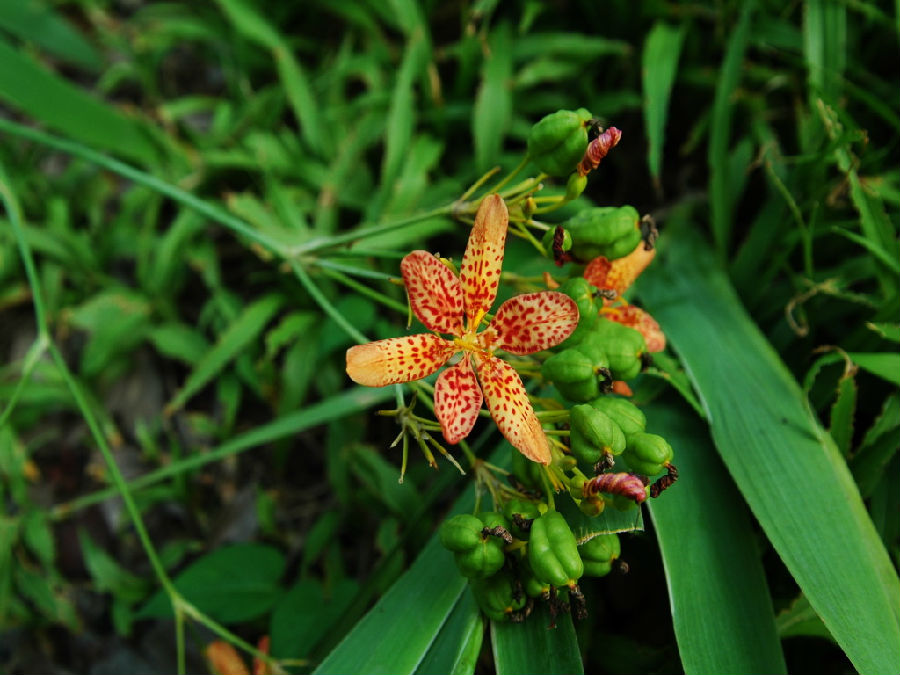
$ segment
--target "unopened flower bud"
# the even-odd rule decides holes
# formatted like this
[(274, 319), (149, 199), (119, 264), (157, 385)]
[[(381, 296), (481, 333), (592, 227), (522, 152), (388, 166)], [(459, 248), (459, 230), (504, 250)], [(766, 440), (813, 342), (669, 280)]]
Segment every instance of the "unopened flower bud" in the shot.
[(602, 160), (612, 148), (616, 146), (621, 138), (621, 131), (615, 127), (610, 127), (589, 143), (581, 162), (578, 167), (577, 171), (579, 175), (584, 176), (592, 170), (597, 168)]

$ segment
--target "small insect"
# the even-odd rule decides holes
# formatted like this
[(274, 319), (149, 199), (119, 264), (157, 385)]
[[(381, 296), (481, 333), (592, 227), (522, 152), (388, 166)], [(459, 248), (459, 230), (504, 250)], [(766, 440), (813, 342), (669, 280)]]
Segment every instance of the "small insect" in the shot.
[(667, 474), (656, 480), (650, 488), (650, 496), (656, 498), (662, 492), (672, 485), (678, 478), (678, 469), (671, 463), (666, 466), (667, 470)]
[(502, 539), (505, 543), (509, 544), (513, 543), (513, 537), (503, 526), (496, 526), (492, 528), (485, 527), (482, 531), (482, 537), (493, 536)]
[(630, 473), (606, 473), (594, 477), (585, 483), (582, 490), (584, 497), (594, 496), (600, 492), (623, 496), (633, 500), (636, 504), (640, 504), (647, 499), (646, 487), (641, 477)]

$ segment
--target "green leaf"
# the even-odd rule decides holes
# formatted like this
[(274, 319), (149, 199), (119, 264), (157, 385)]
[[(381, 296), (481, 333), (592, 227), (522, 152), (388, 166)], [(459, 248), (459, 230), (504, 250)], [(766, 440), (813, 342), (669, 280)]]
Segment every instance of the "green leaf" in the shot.
[(110, 555), (96, 545), (84, 531), (79, 531), (79, 540), (86, 567), (99, 591), (112, 593), (116, 598), (129, 602), (134, 602), (144, 597), (148, 589), (148, 582), (125, 569)]
[(900, 324), (894, 323), (870, 323), (872, 322), (866, 324), (866, 326), (876, 332), (882, 337), (893, 342), (900, 343)]
[(853, 437), (853, 426), (857, 397), (857, 388), (854, 378), (854, 372), (845, 375), (839, 379), (836, 399), (831, 409), (829, 432), (834, 440), (837, 447), (843, 456), (849, 456)]
[(850, 352), (848, 355), (852, 361), (863, 369), (897, 386), (900, 386), (900, 353), (894, 353), (880, 352), (872, 353)]
[(282, 297), (277, 295), (268, 295), (246, 307), (197, 364), (181, 388), (166, 407), (166, 411), (170, 414), (182, 407), (184, 403), (210, 382), (215, 377), (232, 361), (242, 354), (249, 345), (257, 341), (264, 328), (276, 313), (282, 304)]
[(864, 498), (870, 497), (881, 480), (886, 479), (885, 471), (889, 463), (899, 450), (896, 435), (900, 425), (900, 395), (894, 393), (886, 398), (879, 416), (868, 430), (858, 451), (850, 460), (850, 468)]
[(0, 3), (0, 27), (23, 40), (32, 42), (55, 57), (94, 72), (101, 68), (101, 57), (91, 44), (45, 1), (37, 0), (8, 0)]
[(810, 99), (823, 95), (829, 103), (838, 101), (841, 93), (842, 80), (847, 60), (847, 34), (846, 7), (841, 3), (828, 0), (809, 0), (804, 7), (803, 20), (804, 53), (809, 70)]
[(341, 579), (331, 588), (327, 588), (320, 582), (310, 579), (302, 579), (289, 589), (278, 602), (272, 614), (269, 632), (271, 639), (271, 654), (278, 659), (300, 658), (307, 657), (321, 639), (341, 616), (358, 591), (360, 585), (353, 579)]
[(650, 172), (655, 184), (659, 187), (659, 178), (664, 140), (664, 134), (668, 105), (685, 33), (685, 27), (674, 28), (663, 22), (657, 22), (645, 40), (642, 56), (643, 105), (645, 125), (648, 141), (648, 161)]
[(156, 164), (158, 153), (149, 139), (148, 131), (139, 120), (128, 117), (104, 102), (97, 99), (46, 69), (25, 53), (15, 48), (0, 37), (0, 95), (0, 100), (29, 116), (81, 142), (145, 164)]
[(36, 555), (43, 565), (49, 568), (53, 566), (55, 555), (55, 542), (49, 518), (43, 513), (39, 511), (31, 511), (24, 516), (22, 523), (22, 536), (25, 543), (32, 552)]
[(778, 614), (775, 621), (779, 636), (783, 638), (793, 636), (813, 636), (834, 640), (821, 620), (812, 608), (805, 596), (800, 595), (790, 606)]
[(512, 73), (511, 33), (509, 25), (504, 22), (494, 29), (489, 40), (489, 48), (483, 63), (481, 84), (476, 95), (472, 119), (476, 166), (479, 171), (485, 171), (499, 161), (504, 138), (512, 115), (512, 95), (510, 90)]
[(481, 652), (484, 630), (484, 620), (471, 592), (462, 592), (449, 617), (440, 629), (424, 658), (415, 671), (415, 675), (472, 675)]
[(372, 499), (380, 502), (391, 512), (400, 517), (418, 512), (421, 506), (421, 498), (413, 481), (409, 477), (402, 483), (397, 482), (400, 476), (398, 467), (390, 463), (382, 456), (367, 448), (355, 448), (350, 461), (350, 466), (359, 481), (368, 487)]
[(491, 621), (491, 637), (496, 671), (497, 675), (526, 675), (536, 673), (547, 675), (580, 675), (584, 672), (580, 651), (571, 616), (567, 614), (556, 617), (556, 629), (548, 629), (551, 620), (546, 603), (538, 603), (529, 618), (522, 624)]
[(72, 325), (90, 332), (90, 338), (82, 354), (82, 371), (85, 376), (92, 377), (102, 372), (109, 362), (118, 356), (130, 352), (144, 339), (149, 323), (150, 305), (145, 297), (123, 289), (105, 291), (93, 297), (82, 305), (71, 310), (70, 318)]
[(664, 565), (680, 658), (686, 675), (713, 673), (786, 673), (786, 666), (773, 619), (773, 609), (750, 514), (709, 440), (705, 426), (682, 405), (656, 403), (643, 408), (654, 432), (663, 436), (673, 447), (675, 464), (679, 471), (679, 480), (656, 499), (650, 500), (650, 508)]
[(297, 119), (304, 141), (317, 153), (324, 154), (328, 146), (327, 140), (330, 135), (320, 116), (320, 106), (304, 70), (282, 37), (270, 23), (242, 0), (216, 0), (236, 30), (249, 40), (271, 51), (286, 94)]
[(733, 109), (732, 97), (738, 85), (743, 68), (743, 57), (747, 42), (751, 17), (755, 8), (755, 0), (743, 2), (739, 20), (727, 43), (727, 47), (716, 87), (711, 117), (708, 162), (710, 173), (709, 193), (710, 209), (710, 221), (718, 255), (724, 256), (728, 249), (731, 236), (731, 214), (734, 205), (731, 200), (729, 186), (729, 154), (731, 121)]
[[(194, 561), (174, 579), (174, 585), (184, 598), (202, 612), (223, 623), (233, 623), (252, 620), (270, 611), (283, 594), (283, 588), (278, 584), (286, 566), (284, 556), (274, 548), (256, 543), (248, 543), (224, 547), (211, 552)], [(164, 617), (171, 615), (171, 607), (168, 596), (162, 591), (158, 591), (137, 613), (136, 618)]]
[[(451, 553), (442, 547), (436, 536), (433, 536), (416, 561), (314, 672), (322, 674), (339, 673), (357, 673), (401, 675), (414, 673), (428, 651), (435, 637), (450, 615), (460, 596), (466, 589), (466, 580), (458, 573)], [(384, 617), (394, 617), (389, 622)]]
[(186, 325), (178, 323), (167, 323), (156, 326), (149, 331), (148, 338), (159, 353), (165, 357), (181, 361), (191, 365), (198, 362), (209, 350), (209, 344), (203, 335), (195, 329)]
[(670, 222), (668, 249), (640, 279), (641, 296), (679, 354), (709, 414), (710, 428), (719, 453), (771, 543), (813, 607), (858, 670), (864, 674), (897, 671), (900, 660), (900, 582), (844, 462), (831, 439), (811, 417), (801, 390), (774, 350), (746, 314), (728, 280), (703, 242), (684, 228), (675, 233)]

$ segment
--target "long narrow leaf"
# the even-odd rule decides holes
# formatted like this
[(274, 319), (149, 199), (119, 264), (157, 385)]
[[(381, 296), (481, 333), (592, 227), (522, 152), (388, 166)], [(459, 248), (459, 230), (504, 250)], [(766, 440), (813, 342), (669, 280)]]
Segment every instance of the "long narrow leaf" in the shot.
[(460, 596), (450, 616), (436, 637), (431, 647), (416, 671), (416, 675), (469, 675), (473, 673), (482, 645), (484, 629), (484, 621), (472, 594), (464, 591)]
[(851, 475), (832, 440), (813, 418), (798, 384), (743, 309), (728, 280), (699, 236), (684, 230), (675, 233), (670, 230), (668, 254), (642, 280), (641, 295), (679, 353), (708, 412), (711, 431), (719, 453), (763, 529), (812, 606), (861, 674), (900, 671), (900, 580), (867, 513)]
[(40, 65), (27, 54), (16, 49), (0, 36), (0, 97), (0, 101), (10, 104), (30, 117), (87, 144), (145, 164), (155, 164), (157, 152), (138, 120), (129, 118), (114, 108), (73, 85)]
[(642, 57), (642, 71), (644, 118), (648, 141), (648, 164), (652, 178), (658, 187), (668, 103), (676, 72), (685, 32), (684, 28), (677, 29), (665, 23), (659, 22), (653, 28), (645, 41)]
[(657, 500), (651, 500), (650, 508), (665, 568), (679, 653), (686, 675), (712, 673), (785, 673), (786, 667), (775, 626), (774, 613), (749, 512), (708, 439), (705, 427), (686, 406), (654, 404), (644, 410), (655, 432), (666, 438), (673, 447), (680, 477), (677, 483)]
[(548, 629), (551, 619), (545, 603), (538, 603), (529, 619), (522, 624), (492, 622), (491, 627), (492, 644), (497, 675), (526, 675), (539, 672), (544, 675), (580, 675), (584, 672), (577, 640), (571, 616), (567, 614), (556, 618), (556, 629)]

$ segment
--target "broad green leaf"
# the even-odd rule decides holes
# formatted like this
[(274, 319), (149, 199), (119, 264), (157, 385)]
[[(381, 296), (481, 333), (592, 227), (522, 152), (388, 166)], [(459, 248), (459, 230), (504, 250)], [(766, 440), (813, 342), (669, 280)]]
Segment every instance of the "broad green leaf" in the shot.
[(878, 352), (872, 353), (850, 352), (848, 355), (852, 361), (863, 369), (895, 385), (900, 386), (900, 352)]
[(203, 335), (194, 328), (178, 323), (166, 323), (153, 327), (148, 334), (148, 339), (160, 354), (168, 358), (178, 360), (190, 365), (197, 363), (209, 350), (209, 344)]
[(551, 618), (546, 603), (537, 603), (532, 613), (526, 621), (520, 624), (491, 621), (491, 637), (495, 666), (497, 675), (527, 675), (537, 673), (545, 675), (581, 675), (584, 671), (579, 647), (571, 616), (567, 614), (556, 617), (556, 628), (550, 629)]
[(85, 38), (54, 10), (51, 4), (43, 0), (0, 0), (0, 27), (26, 41), (32, 42), (54, 56), (70, 63), (94, 72), (101, 67), (101, 57), (91, 44)]
[(856, 667), (863, 674), (897, 671), (900, 661), (900, 580), (868, 515), (851, 476), (832, 439), (814, 422), (800, 389), (781, 360), (744, 311), (730, 283), (698, 236), (682, 229), (676, 233), (670, 227), (665, 254), (639, 279), (641, 296), (679, 354), (708, 413), (712, 435), (721, 457), (772, 544), (819, 616)]
[(400, 473), (398, 467), (390, 463), (381, 455), (370, 449), (361, 447), (353, 450), (350, 460), (350, 468), (359, 480), (368, 487), (371, 496), (370, 501), (380, 502), (392, 513), (400, 517), (416, 513), (421, 505), (421, 498), (414, 482), (408, 478), (402, 483), (399, 482)]
[(755, 0), (749, 0), (743, 3), (738, 22), (729, 39), (717, 82), (711, 117), (708, 162), (710, 174), (709, 190), (710, 212), (710, 222), (718, 255), (724, 256), (728, 250), (731, 237), (731, 215), (733, 207), (729, 192), (729, 152), (731, 123), (733, 108), (732, 97), (738, 85), (743, 68), (743, 57), (749, 31), (751, 18), (756, 4)]
[[(223, 547), (201, 556), (175, 577), (174, 585), (184, 598), (198, 609), (218, 621), (225, 623), (232, 623), (252, 620), (268, 613), (284, 593), (279, 581), (284, 571), (285, 561), (283, 554), (271, 547), (254, 543), (248, 543)], [(161, 589), (140, 609), (136, 616), (142, 618), (171, 616), (171, 606), (167, 595)]]
[(86, 532), (79, 530), (79, 540), (86, 567), (94, 582), (96, 589), (103, 592), (110, 592), (118, 599), (128, 602), (134, 602), (144, 597), (148, 589), (149, 582), (133, 574), (127, 570), (109, 554), (94, 543)]
[(146, 130), (138, 119), (129, 118), (111, 106), (80, 89), (43, 67), (28, 55), (12, 46), (0, 36), (0, 99), (30, 117), (87, 144), (145, 164), (156, 164), (157, 153)]
[(643, 409), (653, 430), (668, 440), (674, 451), (673, 462), (679, 469), (679, 480), (656, 499), (650, 500), (650, 508), (664, 565), (680, 658), (686, 675), (713, 673), (786, 673), (786, 667), (773, 618), (774, 614), (750, 514), (709, 440), (706, 426), (682, 405), (655, 403)]
[(648, 162), (651, 176), (658, 187), (664, 141), (664, 134), (669, 100), (676, 73), (682, 45), (685, 34), (685, 27), (675, 28), (663, 22), (657, 22), (645, 40), (642, 55), (643, 106), (645, 126), (648, 140)]
[[(467, 591), (467, 581), (458, 573), (451, 553), (442, 547), (434, 535), (415, 562), (320, 665), (314, 672), (322, 674), (341, 673), (357, 673), (401, 675), (414, 673), (452, 611), (462, 593)], [(389, 622), (384, 617), (393, 617)]]
[(499, 161), (504, 138), (512, 115), (512, 96), (511, 91), (512, 59), (510, 25), (504, 22), (493, 30), (489, 40), (489, 47), (483, 63), (481, 83), (475, 100), (472, 122), (476, 169), (484, 172)]
[(482, 646), (484, 630), (484, 620), (471, 592), (464, 592), (460, 596), (450, 615), (438, 633), (424, 658), (415, 671), (415, 675), (473, 675)]
[(53, 566), (56, 553), (55, 542), (49, 518), (42, 511), (30, 511), (22, 519), (22, 537), (24, 542), (32, 552), (36, 555), (43, 565), (49, 568)]
[(277, 295), (268, 295), (246, 307), (196, 365), (181, 388), (166, 407), (167, 412), (171, 413), (179, 409), (188, 400), (222, 371), (229, 363), (242, 354), (245, 348), (258, 339), (265, 327), (282, 305), (282, 297)]
[(80, 629), (80, 618), (71, 600), (64, 595), (56, 580), (49, 577), (47, 573), (32, 566), (18, 565), (14, 568), (15, 586), (19, 593), (30, 601), (45, 618), (54, 623), (58, 622), (66, 626), (69, 630), (76, 631)]
[(359, 583), (351, 579), (342, 579), (329, 588), (317, 580), (301, 579), (284, 594), (275, 607), (270, 621), (271, 652), (274, 657), (281, 659), (307, 657), (321, 639), (340, 617), (349, 603), (353, 600), (359, 588)]

